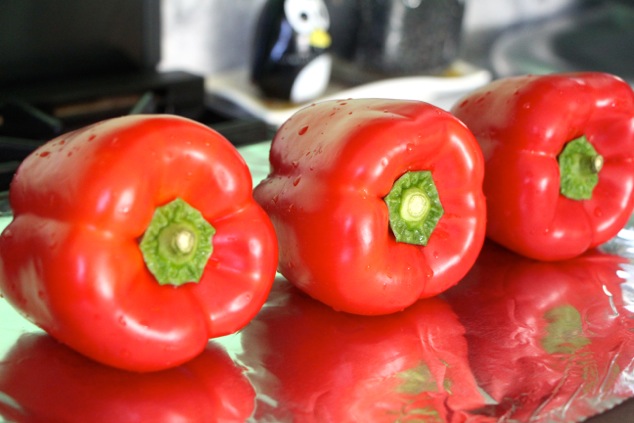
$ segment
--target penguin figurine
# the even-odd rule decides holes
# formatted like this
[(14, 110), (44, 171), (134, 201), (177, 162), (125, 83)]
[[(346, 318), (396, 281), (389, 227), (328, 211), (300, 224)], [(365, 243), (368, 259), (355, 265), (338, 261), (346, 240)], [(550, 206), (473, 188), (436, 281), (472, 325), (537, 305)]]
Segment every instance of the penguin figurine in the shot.
[(310, 101), (320, 96), (328, 86), (333, 61), (327, 51), (332, 41), (328, 32), (330, 20), (327, 8), (323, 0), (268, 0), (261, 13), (255, 33), (254, 53), (251, 70), (251, 80), (266, 97), (280, 99), (298, 103)]

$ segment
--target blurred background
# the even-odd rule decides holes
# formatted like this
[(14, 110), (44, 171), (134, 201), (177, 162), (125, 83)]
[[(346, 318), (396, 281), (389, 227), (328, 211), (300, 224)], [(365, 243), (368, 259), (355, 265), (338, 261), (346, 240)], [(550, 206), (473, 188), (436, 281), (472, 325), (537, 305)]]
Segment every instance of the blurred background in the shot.
[[(190, 117), (215, 128), (237, 145), (269, 140), (276, 128), (303, 104), (288, 98), (269, 98), (252, 78), (256, 53), (269, 61), (260, 65), (268, 84), (294, 84), (313, 57), (329, 56), (330, 62), (322, 64), (322, 78), (328, 78), (325, 91), (309, 101), (331, 98), (386, 97), (423, 100), (447, 109), (462, 95), (494, 78), (516, 74), (577, 70), (599, 70), (613, 73), (634, 82), (634, 0), (287, 0), (307, 26), (311, 21), (309, 10), (322, 15), (318, 20), (329, 34), (320, 47), (308, 46), (294, 26), (292, 39), (283, 40), (280, 17), (282, 0), (12, 0), (0, 1), (0, 192), (5, 190), (19, 162), (44, 141), (95, 121), (128, 113), (171, 113)], [(269, 20), (261, 19), (266, 6)], [(280, 63), (268, 63), (276, 57)]]
[[(531, 59), (535, 62), (536, 70), (562, 67), (564, 62), (572, 62), (569, 66), (614, 67), (618, 70), (625, 70), (629, 77), (634, 72), (632, 55), (627, 51), (633, 48), (634, 14), (634, 0), (483, 0), (444, 1), (440, 0), (410, 1), (419, 8), (427, 8), (427, 13), (452, 7), (457, 3), (464, 6), (457, 55), (477, 65), (485, 67), (499, 74), (523, 72), (522, 66), (529, 68)], [(205, 74), (209, 74), (248, 65), (256, 21), (265, 0), (162, 0), (163, 20), (162, 69), (183, 68)], [(331, 15), (332, 50), (337, 54), (350, 57), (355, 49), (363, 46), (354, 45), (359, 28), (359, 8), (366, 8), (373, 3), (391, 3), (386, 1), (325, 0)], [(419, 31), (419, 41), (433, 36), (433, 32), (424, 33), (424, 28)], [(558, 47), (562, 51), (556, 52), (554, 44), (566, 42), (572, 45)], [(589, 59), (575, 49), (594, 55), (594, 63)], [(629, 62), (621, 65), (612, 62), (621, 60)], [(575, 40), (563, 40), (569, 33)], [(505, 60), (522, 63), (509, 64)]]

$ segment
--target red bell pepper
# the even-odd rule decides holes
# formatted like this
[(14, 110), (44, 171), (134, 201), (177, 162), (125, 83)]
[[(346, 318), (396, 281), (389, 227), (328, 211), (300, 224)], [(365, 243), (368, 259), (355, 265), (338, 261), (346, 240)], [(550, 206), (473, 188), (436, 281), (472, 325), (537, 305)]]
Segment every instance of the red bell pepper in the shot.
[(235, 422), (245, 422), (252, 415), (255, 404), (255, 391), (245, 375), (243, 369), (235, 364), (224, 349), (213, 342), (209, 342), (203, 352), (195, 358), (179, 367), (151, 373), (133, 373), (103, 365), (87, 358), (59, 343), (44, 333), (29, 333), (21, 336), (15, 345), (0, 363), (0, 391), (4, 395), (0, 405), (0, 420), (21, 423), (51, 422), (80, 423), (186, 422), (190, 423)]
[(634, 353), (633, 310), (626, 308), (623, 292), (628, 263), (624, 258), (591, 250), (573, 259), (554, 262), (537, 261), (523, 257), (493, 243), (485, 243), (478, 261), (460, 284), (443, 294), (452, 306), (467, 329), (466, 336), (469, 346), (471, 367), (481, 388), (497, 402), (488, 409), (488, 414), (504, 421), (581, 421), (634, 395), (631, 379)]
[(277, 243), (271, 222), (252, 196), (252, 180), (247, 166), (235, 148), (221, 134), (190, 120), (172, 116), (131, 116), (105, 121), (53, 139), (26, 158), (19, 168), (9, 190), (14, 219), (0, 236), (0, 289), (4, 297), (27, 318), (65, 344), (102, 363), (135, 371), (151, 371), (175, 366), (201, 353), (210, 338), (233, 333), (247, 324), (263, 305), (274, 279), (277, 260)]
[(400, 313), (372, 317), (340, 313), (306, 295), (289, 283), (275, 283), (266, 307), (242, 333), (243, 352), (239, 360), (250, 369), (250, 377), (258, 394), (254, 416), (256, 421), (319, 423), (324, 422), (350, 423), (355, 422), (480, 422), (470, 411), (485, 405), (468, 363), (468, 354), (464, 328), (446, 302), (438, 298), (423, 299)]
[(300, 110), (282, 125), (273, 139), (270, 154), (271, 174), (256, 187), (254, 195), (270, 216), (276, 229), (280, 251), (279, 271), (290, 281), (315, 298), (341, 311), (369, 315), (386, 314), (402, 310), (421, 298), (434, 296), (458, 282), (474, 262), (483, 242), (485, 230), (485, 201), (482, 194), (483, 162), (480, 150), (473, 136), (464, 125), (447, 112), (423, 102), (381, 99), (353, 99), (318, 103)]
[(452, 113), (464, 122), (478, 139), (485, 157), (484, 193), (487, 199), (487, 235), (495, 241), (523, 255), (540, 260), (557, 260), (571, 258), (614, 237), (626, 223), (634, 208), (634, 95), (628, 84), (619, 78), (603, 73), (566, 73), (539, 76), (529, 75), (500, 79), (468, 95), (452, 109)]

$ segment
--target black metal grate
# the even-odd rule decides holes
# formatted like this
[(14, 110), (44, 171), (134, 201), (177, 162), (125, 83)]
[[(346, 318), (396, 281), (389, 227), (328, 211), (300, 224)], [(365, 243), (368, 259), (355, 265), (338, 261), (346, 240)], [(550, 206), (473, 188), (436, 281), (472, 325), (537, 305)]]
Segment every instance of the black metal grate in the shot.
[(8, 190), (10, 181), (20, 162), (35, 149), (47, 141), (59, 135), (101, 120), (128, 114), (151, 113), (163, 113), (179, 115), (199, 121), (217, 130), (237, 146), (271, 139), (274, 129), (258, 119), (235, 120), (205, 106), (204, 78), (184, 72), (138, 72), (136, 73), (76, 80), (71, 82), (31, 84), (3, 89), (0, 95), (0, 192)]

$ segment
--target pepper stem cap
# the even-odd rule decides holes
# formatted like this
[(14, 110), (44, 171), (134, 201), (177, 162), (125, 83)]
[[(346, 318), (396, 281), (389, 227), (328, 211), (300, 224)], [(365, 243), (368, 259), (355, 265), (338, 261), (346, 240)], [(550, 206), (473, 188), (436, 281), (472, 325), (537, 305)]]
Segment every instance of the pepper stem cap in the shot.
[(430, 171), (409, 171), (397, 179), (389, 193), (384, 198), (388, 208), (390, 227), (397, 241), (417, 245), (426, 245), (431, 235), (444, 212), (437, 190)]
[(205, 220), (201, 213), (182, 199), (178, 198), (171, 202), (157, 208), (143, 236), (139, 246), (147, 267), (160, 285), (171, 285), (178, 286), (190, 282), (199, 282), (213, 249), (212, 239), (216, 229)]
[(584, 200), (591, 199), (593, 191), (599, 180), (599, 173), (603, 167), (604, 161), (603, 157), (599, 154), (584, 135), (567, 143), (558, 157), (558, 161), (560, 173), (560, 193), (564, 196), (573, 200)]

